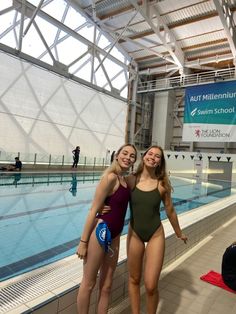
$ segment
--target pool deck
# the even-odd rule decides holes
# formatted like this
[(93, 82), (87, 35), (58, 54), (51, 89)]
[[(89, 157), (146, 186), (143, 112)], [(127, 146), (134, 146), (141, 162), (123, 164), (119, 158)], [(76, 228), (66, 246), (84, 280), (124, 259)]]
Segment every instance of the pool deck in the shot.
[[(227, 291), (200, 280), (200, 276), (207, 273), (208, 271), (213, 270), (220, 273), (221, 269), (221, 262), (222, 256), (226, 247), (236, 240), (235, 224), (236, 220), (236, 216), (227, 223), (226, 223), (177, 260), (162, 271), (159, 287), (160, 295), (160, 301), (158, 309), (156, 313), (161, 314), (220, 314), (224, 313), (231, 314), (236, 314), (236, 294)], [(129, 300), (125, 300), (127, 307), (120, 311), (113, 309), (108, 313), (112, 314), (130, 314)], [(142, 297), (142, 314), (146, 314), (145, 305), (145, 295), (143, 292)]]

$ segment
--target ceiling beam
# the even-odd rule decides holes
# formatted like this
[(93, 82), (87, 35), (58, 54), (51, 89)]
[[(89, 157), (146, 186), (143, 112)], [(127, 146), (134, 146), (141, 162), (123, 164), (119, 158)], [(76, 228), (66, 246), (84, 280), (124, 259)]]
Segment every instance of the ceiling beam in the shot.
[(5, 14), (15, 9), (13, 5), (5, 9), (0, 11), (0, 16)]
[(213, 0), (215, 6), (218, 13), (219, 17), (224, 29), (225, 33), (226, 36), (229, 43), (230, 48), (232, 52), (234, 59), (236, 58), (236, 34), (235, 27), (236, 27), (233, 19), (233, 15), (228, 4), (229, 1), (225, 0), (221, 0), (222, 2), (222, 6), (219, 1), (220, 0)]
[(131, 17), (127, 24), (119, 35), (112, 44), (108, 51), (107, 50), (106, 54), (98, 66), (95, 71), (96, 72), (101, 65), (110, 53), (111, 51), (118, 42), (122, 35), (127, 29), (132, 20), (134, 19), (138, 12), (135, 12)]
[[(181, 70), (184, 66), (184, 54), (180, 46), (176, 40), (173, 34), (168, 27), (164, 22), (158, 11), (156, 6), (149, 6), (147, 2), (146, 3), (145, 1), (143, 5), (138, 5), (136, 0), (130, 0), (133, 5), (135, 8), (142, 16), (149, 25), (154, 32), (165, 47), (168, 52), (173, 59), (174, 62)], [(159, 31), (162, 27), (163, 31)], [(154, 18), (155, 16), (155, 22), (154, 20), (153, 16)]]
[[(40, 2), (34, 11), (28, 24), (23, 34), (24, 37), (27, 33), (35, 18), (37, 14), (41, 8), (42, 4), (43, 4), (44, 0), (41, 0)], [(23, 1), (23, 5), (25, 4)]]
[[(232, 61), (232, 55), (233, 54), (229, 53), (227, 54), (216, 56), (209, 56), (206, 58), (196, 59), (188, 61), (185, 62), (185, 67), (188, 68), (195, 68), (199, 69), (200, 66), (204, 65), (214, 63), (218, 64), (219, 62), (228, 61)], [(171, 71), (178, 70), (178, 66), (173, 64), (168, 64), (160, 66), (152, 67), (142, 70), (139, 71), (139, 75), (151, 75), (163, 73), (167, 73)]]

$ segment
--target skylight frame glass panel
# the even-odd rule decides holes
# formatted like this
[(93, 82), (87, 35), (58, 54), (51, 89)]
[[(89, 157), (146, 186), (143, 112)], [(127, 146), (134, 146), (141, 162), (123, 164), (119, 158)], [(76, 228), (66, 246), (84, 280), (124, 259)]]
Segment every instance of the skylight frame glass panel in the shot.
[(94, 41), (94, 26), (90, 24), (85, 24), (87, 25), (83, 25), (85, 26), (81, 28), (76, 32), (79, 34), (83, 37), (90, 41), (92, 44)]
[(111, 43), (108, 39), (107, 37), (102, 34), (100, 33), (102, 32), (98, 32), (96, 38), (98, 48), (99, 46), (102, 49), (106, 49)]
[(125, 56), (119, 51), (117, 47), (114, 46), (110, 52), (111, 55), (120, 61), (124, 63), (125, 61)]
[(122, 71), (122, 72), (118, 74), (115, 78), (112, 79), (112, 84), (115, 88), (119, 90), (124, 86), (125, 82), (127, 82), (127, 79), (126, 79), (124, 71)]
[[(46, 48), (39, 35), (34, 26), (32, 24), (22, 42), (22, 52), (34, 57), (37, 58), (45, 52)], [(28, 18), (25, 22), (26, 26), (29, 22), (29, 19)]]
[[(5, 14), (1, 15), (0, 31), (0, 35), (9, 29), (9, 32), (11, 27), (13, 30), (14, 24), (14, 19), (16, 11), (14, 10), (12, 11), (11, 11)], [(0, 36), (0, 42), (2, 42), (2, 38)]]
[(70, 36), (69, 34), (61, 30), (60, 29), (59, 37), (58, 35), (58, 40), (60, 40), (66, 38)]
[(35, 21), (40, 30), (46, 42), (49, 47), (54, 44), (56, 35), (58, 31), (58, 28), (53, 25), (47, 21), (38, 16), (35, 19)]
[(14, 48), (16, 48), (16, 39), (13, 31), (10, 31), (10, 32), (6, 34), (3, 38), (0, 39), (0, 43), (8, 46)]
[(5, 1), (0, 1), (0, 11), (1, 11), (8, 8), (12, 6), (12, 0), (3, 0)]
[[(98, 32), (96, 38), (97, 36), (97, 43), (96, 41), (97, 46), (105, 50), (105, 51), (109, 51), (110, 54), (120, 61), (126, 64), (126, 65), (130, 62), (128, 59), (127, 55), (120, 50), (119, 47), (116, 47), (115, 40), (111, 41), (103, 34), (100, 32)], [(112, 47), (112, 49), (110, 48)], [(110, 50), (111, 49), (111, 52)]]
[(55, 19), (59, 21), (62, 21), (62, 18), (65, 10), (67, 6), (67, 3), (63, 0), (56, 0), (56, 2), (54, 1), (46, 5), (41, 7), (42, 12), (43, 11)]
[(103, 63), (104, 67), (107, 69), (107, 73), (111, 81), (112, 79), (112, 78), (116, 76), (122, 69), (123, 71), (123, 68), (119, 65), (111, 60), (110, 60), (107, 58), (106, 58)]
[(71, 7), (70, 7), (68, 11), (67, 15), (64, 22), (63, 23), (68, 27), (73, 30), (75, 30), (79, 27), (87, 22), (85, 18), (79, 13), (76, 11)]
[[(69, 64), (83, 54), (88, 50), (88, 47), (79, 41), (73, 38), (73, 37), (69, 37), (67, 38), (56, 45), (57, 51), (59, 57), (59, 61), (67, 65)], [(71, 48), (68, 54), (68, 47), (72, 47)]]
[(48, 53), (44, 54), (41, 58), (40, 56), (40, 60), (50, 65), (53, 65), (53, 61), (49, 54), (50, 53)]
[(121, 91), (120, 95), (121, 97), (126, 98), (128, 97), (128, 87), (127, 86)]
[(91, 80), (91, 57), (89, 54), (80, 60), (74, 65), (69, 68), (69, 73), (70, 73), (86, 81), (90, 82)]
[(38, 6), (40, 2), (40, 0), (28, 0), (28, 2), (32, 4), (37, 7), (38, 7)]
[[(95, 76), (94, 83), (98, 86), (102, 87), (106, 86), (108, 90), (110, 90), (110, 88), (108, 89), (108, 85), (107, 87), (108, 82), (106, 76), (102, 67), (101, 65), (95, 73)], [(98, 59), (96, 58), (95, 57), (94, 68), (96, 69), (100, 63)]]

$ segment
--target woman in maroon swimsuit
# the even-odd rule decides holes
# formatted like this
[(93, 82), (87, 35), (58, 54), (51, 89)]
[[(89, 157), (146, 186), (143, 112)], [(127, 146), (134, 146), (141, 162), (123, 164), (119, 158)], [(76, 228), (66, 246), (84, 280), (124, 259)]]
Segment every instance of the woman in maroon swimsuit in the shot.
[[(107, 313), (108, 309), (109, 296), (111, 288), (113, 274), (117, 265), (121, 232), (123, 228), (125, 215), (131, 192), (126, 183), (123, 176), (134, 164), (136, 160), (137, 154), (136, 148), (130, 144), (125, 144), (116, 152), (114, 160), (111, 165), (104, 173), (97, 187), (94, 199), (86, 221), (79, 245), (77, 250), (77, 254), (79, 258), (84, 260), (84, 269), (83, 278), (79, 290), (77, 301), (78, 314), (85, 314), (89, 313), (90, 296), (95, 285), (98, 272), (99, 270), (99, 286), (100, 290), (98, 302), (97, 313), (102, 314)], [(105, 203), (112, 209), (106, 214), (100, 216), (99, 211)]]

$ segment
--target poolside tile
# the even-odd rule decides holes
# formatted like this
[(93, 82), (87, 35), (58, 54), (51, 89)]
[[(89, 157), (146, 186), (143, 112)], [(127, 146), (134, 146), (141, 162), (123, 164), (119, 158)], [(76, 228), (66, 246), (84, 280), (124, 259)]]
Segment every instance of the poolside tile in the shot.
[(30, 310), (28, 306), (27, 308), (27, 306), (23, 304), (21, 305), (17, 307), (16, 307), (12, 310), (7, 311), (7, 314), (17, 314), (25, 312)]

